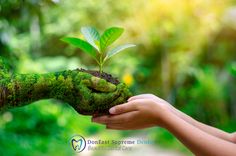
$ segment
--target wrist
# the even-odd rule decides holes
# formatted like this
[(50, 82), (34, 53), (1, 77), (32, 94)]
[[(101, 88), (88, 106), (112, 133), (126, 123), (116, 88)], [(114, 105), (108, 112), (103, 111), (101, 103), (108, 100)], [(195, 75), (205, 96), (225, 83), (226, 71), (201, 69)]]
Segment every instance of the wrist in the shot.
[(14, 75), (11, 81), (12, 85), (12, 89), (11, 87), (12, 92), (11, 95), (19, 107), (20, 106), (25, 105), (41, 99), (44, 99), (49, 98), (49, 89), (48, 85), (49, 83), (47, 78), (46, 80), (46, 74), (18, 74)]
[(157, 122), (158, 120), (160, 121), (158, 126), (162, 127), (163, 128), (167, 129), (167, 128), (170, 124), (172, 122), (177, 118), (179, 117), (173, 113), (173, 112), (168, 109), (164, 109), (162, 110), (161, 111), (161, 112), (156, 114), (157, 117), (156, 118)]
[(166, 118), (165, 124), (163, 128), (165, 128), (167, 130), (171, 132), (174, 128), (175, 129), (176, 126), (178, 126), (179, 122), (185, 121), (183, 119), (176, 115), (177, 114), (171, 113), (173, 114), (169, 114)]
[(165, 107), (157, 107), (154, 112), (155, 124), (155, 125), (160, 127), (165, 128), (167, 123), (170, 121), (168, 120), (172, 120), (173, 116), (172, 118), (173, 112), (171, 110)]

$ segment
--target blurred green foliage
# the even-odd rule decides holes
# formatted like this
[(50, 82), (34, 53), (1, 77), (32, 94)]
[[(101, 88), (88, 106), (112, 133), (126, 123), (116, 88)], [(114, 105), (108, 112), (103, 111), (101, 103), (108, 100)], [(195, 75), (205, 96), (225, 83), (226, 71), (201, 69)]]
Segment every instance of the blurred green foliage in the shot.
[[(99, 1), (89, 0), (0, 0), (0, 55), (6, 58), (14, 71), (23, 73), (55, 71), (80, 67), (92, 69), (96, 69), (96, 63), (78, 50), (61, 42), (60, 38), (68, 35), (81, 38), (80, 30), (81, 26), (92, 25), (102, 31), (111, 26), (120, 26), (125, 28), (125, 32), (120, 42), (115, 42), (115, 44), (130, 42), (137, 44), (137, 48), (129, 49), (130, 52), (120, 54), (114, 58), (104, 70), (118, 77), (130, 86), (134, 93), (153, 93), (167, 100), (181, 110), (199, 120), (208, 124), (230, 131), (236, 130), (236, 24), (235, 20), (236, 14), (236, 0), (211, 0), (207, 1), (201, 0), (133, 0), (129, 1), (123, 0), (118, 1), (108, 0)], [(43, 100), (28, 106), (0, 113), (0, 153), (6, 155), (69, 155), (73, 154), (69, 147), (68, 142), (72, 134), (80, 134), (86, 137), (93, 135), (99, 135), (108, 137), (124, 135), (128, 132), (119, 133), (113, 132), (105, 135), (104, 127), (90, 123), (90, 117), (78, 115), (70, 107), (55, 100)], [(146, 130), (152, 138), (156, 138), (157, 142), (169, 146), (175, 147), (175, 143), (171, 141), (169, 144), (165, 144), (169, 140), (176, 140), (165, 131), (157, 129)]]

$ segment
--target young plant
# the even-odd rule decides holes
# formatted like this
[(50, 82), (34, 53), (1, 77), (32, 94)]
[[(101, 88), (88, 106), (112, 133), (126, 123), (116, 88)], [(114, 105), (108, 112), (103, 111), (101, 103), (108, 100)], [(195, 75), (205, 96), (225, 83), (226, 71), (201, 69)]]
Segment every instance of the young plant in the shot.
[(89, 27), (83, 27), (81, 28), (81, 32), (86, 40), (83, 40), (79, 38), (69, 37), (65, 37), (61, 39), (63, 41), (81, 49), (84, 52), (88, 54), (96, 61), (99, 66), (99, 72), (102, 73), (103, 71), (103, 66), (106, 61), (116, 54), (122, 51), (127, 48), (133, 47), (136, 45), (132, 44), (126, 44), (120, 45), (114, 48), (109, 50), (109, 46), (121, 36), (125, 29), (117, 27), (113, 27), (106, 29), (102, 35), (100, 36), (99, 32), (93, 27), (87, 26)]

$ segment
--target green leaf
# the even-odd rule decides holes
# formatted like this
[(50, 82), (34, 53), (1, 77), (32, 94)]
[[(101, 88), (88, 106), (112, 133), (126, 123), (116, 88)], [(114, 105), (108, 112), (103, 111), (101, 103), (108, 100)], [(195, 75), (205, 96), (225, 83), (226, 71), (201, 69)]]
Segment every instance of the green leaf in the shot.
[(74, 46), (79, 48), (83, 51), (90, 55), (91, 56), (96, 60), (97, 60), (96, 57), (96, 49), (94, 49), (92, 45), (91, 45), (87, 42), (78, 38), (69, 37), (65, 37), (61, 39), (61, 40)]
[(120, 37), (124, 30), (123, 28), (116, 27), (112, 27), (108, 29), (103, 33), (103, 34), (100, 39), (100, 47), (102, 52), (104, 52), (104, 50), (116, 40)]
[(99, 46), (97, 46), (96, 42), (100, 40), (100, 36), (97, 30), (93, 27), (87, 26), (88, 27), (83, 27), (82, 26), (81, 31), (88, 43), (89, 43), (95, 48), (98, 50), (99, 50)]
[(105, 60), (109, 59), (109, 58), (118, 53), (128, 48), (136, 46), (137, 45), (131, 44), (126, 44), (118, 46), (113, 49), (109, 51), (108, 52), (106, 57)]

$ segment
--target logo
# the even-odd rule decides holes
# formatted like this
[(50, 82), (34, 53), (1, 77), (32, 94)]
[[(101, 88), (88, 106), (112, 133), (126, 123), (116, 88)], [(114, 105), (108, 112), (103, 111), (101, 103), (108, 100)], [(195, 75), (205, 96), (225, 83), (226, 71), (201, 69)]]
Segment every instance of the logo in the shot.
[(73, 150), (78, 153), (82, 152), (85, 148), (86, 146), (86, 140), (84, 139), (85, 138), (79, 135), (76, 135), (72, 137), (70, 141), (70, 143), (72, 147)]

